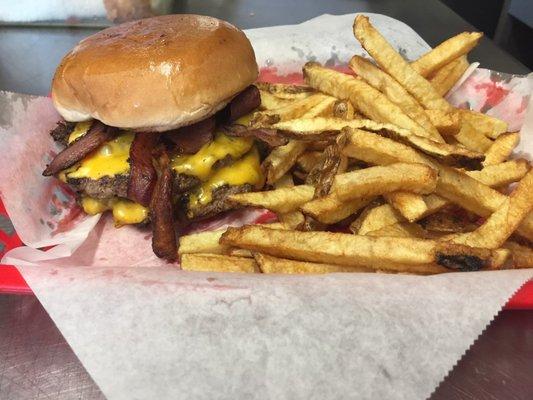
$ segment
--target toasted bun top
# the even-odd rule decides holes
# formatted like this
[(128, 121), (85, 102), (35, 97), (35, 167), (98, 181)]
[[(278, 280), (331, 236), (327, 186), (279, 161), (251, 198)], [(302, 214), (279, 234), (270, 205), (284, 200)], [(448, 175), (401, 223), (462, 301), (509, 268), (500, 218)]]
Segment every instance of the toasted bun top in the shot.
[(256, 80), (258, 72), (253, 49), (243, 32), (229, 23), (211, 17), (195, 15), (168, 15), (127, 23), (106, 29), (81, 41), (72, 51), (65, 56), (56, 71), (52, 84), (52, 99), (59, 113), (68, 121), (82, 121), (94, 118), (114, 127), (151, 131), (164, 131), (187, 125), (206, 118), (222, 108), (238, 93)]

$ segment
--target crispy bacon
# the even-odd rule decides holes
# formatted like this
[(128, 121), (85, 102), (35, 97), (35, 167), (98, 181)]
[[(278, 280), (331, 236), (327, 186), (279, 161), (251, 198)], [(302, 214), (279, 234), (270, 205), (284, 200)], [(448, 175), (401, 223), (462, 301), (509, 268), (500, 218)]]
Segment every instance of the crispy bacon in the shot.
[(200, 150), (201, 147), (212, 140), (216, 122), (214, 116), (211, 117), (189, 126), (183, 127), (166, 133), (166, 136), (174, 143), (177, 148), (178, 153), (185, 154), (193, 154)]
[(153, 191), (157, 178), (157, 174), (152, 161), (152, 151), (156, 142), (158, 134), (140, 132), (135, 134), (135, 137), (131, 146), (129, 154), (130, 172), (128, 182), (128, 186), (127, 197), (132, 200), (144, 206), (149, 206)]
[(152, 249), (156, 255), (169, 261), (175, 261), (177, 254), (177, 244), (175, 231), (172, 198), (173, 175), (170, 165), (170, 160), (165, 152), (159, 158), (159, 163), (160, 173), (152, 197), (150, 207), (150, 212), (152, 223), (153, 236), (152, 241)]
[(219, 121), (222, 123), (228, 123), (234, 121), (256, 109), (261, 103), (260, 93), (256, 86), (250, 85), (233, 99), (219, 114)]
[(251, 129), (241, 125), (231, 125), (223, 128), (224, 133), (229, 136), (242, 137), (254, 137), (268, 145), (270, 147), (276, 147), (284, 145), (288, 143), (288, 138), (279, 135), (278, 131), (274, 129), (268, 129), (264, 128), (260, 129)]
[(107, 126), (96, 120), (92, 125), (88, 132), (58, 154), (47, 167), (42, 174), (45, 176), (49, 176), (54, 175), (80, 161), (93, 151), (99, 147), (104, 143), (110, 140), (115, 136), (117, 129), (112, 127)]

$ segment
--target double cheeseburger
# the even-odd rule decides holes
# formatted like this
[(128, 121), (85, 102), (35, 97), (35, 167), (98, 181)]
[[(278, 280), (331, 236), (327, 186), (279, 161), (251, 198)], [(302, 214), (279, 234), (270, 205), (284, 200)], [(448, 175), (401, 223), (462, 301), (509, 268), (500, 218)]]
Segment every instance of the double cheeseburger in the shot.
[(258, 74), (254, 51), (244, 33), (229, 23), (210, 17), (194, 15), (167, 15), (124, 24), (104, 30), (83, 40), (65, 56), (56, 71), (52, 84), (52, 100), (63, 119), (51, 133), (54, 139), (66, 146), (45, 169), (43, 176), (55, 176), (72, 186), (79, 195), (79, 202), (87, 214), (97, 214), (111, 209), (116, 225), (152, 223), (153, 249), (158, 256), (173, 260), (176, 254), (175, 221), (185, 222), (209, 217), (229, 209), (231, 205), (226, 200), (227, 195), (261, 188), (264, 182), (260, 167), (260, 153), (252, 136), (242, 134), (242, 130), (228, 129), (232, 124), (244, 124), (250, 113), (260, 105), (259, 91), (252, 85)]

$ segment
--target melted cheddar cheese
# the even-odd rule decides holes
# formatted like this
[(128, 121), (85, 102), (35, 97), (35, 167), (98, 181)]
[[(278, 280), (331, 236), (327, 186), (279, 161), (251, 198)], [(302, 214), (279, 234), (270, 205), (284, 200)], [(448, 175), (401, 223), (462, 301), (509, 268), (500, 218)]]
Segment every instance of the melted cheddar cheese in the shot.
[(141, 223), (147, 219), (148, 215), (148, 208), (129, 200), (121, 198), (115, 198), (108, 200), (102, 200), (89, 197), (82, 197), (81, 203), (82, 207), (87, 214), (92, 215), (102, 213), (108, 210), (112, 211), (114, 221), (116, 226)]
[(83, 122), (78, 122), (75, 127), (73, 131), (70, 134), (68, 140), (68, 144), (70, 144), (87, 133), (91, 126), (93, 121), (85, 121)]
[(212, 172), (213, 166), (216, 162), (223, 159), (228, 156), (237, 159), (250, 150), (253, 144), (253, 138), (231, 137), (222, 133), (218, 133), (213, 141), (203, 146), (197, 153), (190, 155), (184, 155), (173, 157), (171, 164), (172, 168), (178, 173), (195, 176), (204, 182), (209, 177)]
[(189, 207), (194, 208), (198, 206), (207, 204), (212, 201), (214, 190), (225, 185), (237, 186), (247, 184), (255, 185), (260, 184), (263, 178), (261, 172), (259, 154), (255, 147), (243, 157), (232, 164), (214, 171), (212, 175), (201, 185), (197, 191), (190, 196), (189, 201)]
[(134, 132), (126, 132), (119, 135), (110, 141), (104, 144), (91, 155), (87, 157), (78, 164), (73, 172), (66, 173), (68, 178), (88, 178), (96, 180), (106, 176), (113, 176), (129, 172), (129, 162), (128, 164), (130, 146), (134, 138)]

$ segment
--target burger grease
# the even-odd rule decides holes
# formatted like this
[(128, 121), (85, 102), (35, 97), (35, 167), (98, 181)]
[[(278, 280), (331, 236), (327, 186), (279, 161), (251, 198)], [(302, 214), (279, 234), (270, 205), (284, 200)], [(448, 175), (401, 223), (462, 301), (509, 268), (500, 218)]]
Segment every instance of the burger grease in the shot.
[(57, 110), (64, 119), (51, 134), (58, 141), (68, 146), (45, 169), (44, 175), (54, 175), (73, 186), (80, 196), (80, 203), (87, 213), (94, 214), (112, 210), (117, 225), (144, 223), (155, 219), (152, 195), (158, 179), (164, 173), (159, 166), (162, 152), (169, 159), (164, 168), (170, 168), (173, 179), (172, 191), (166, 189), (175, 214), (189, 220), (207, 217), (228, 209), (227, 195), (259, 188), (263, 185), (259, 154), (253, 137), (237, 137), (227, 135), (226, 125), (247, 114), (260, 105), (259, 91), (252, 85), (259, 74), (253, 49), (243, 32), (227, 22), (210, 17), (195, 15), (169, 15), (127, 23), (104, 30), (83, 40), (63, 58), (52, 81), (52, 100)]

